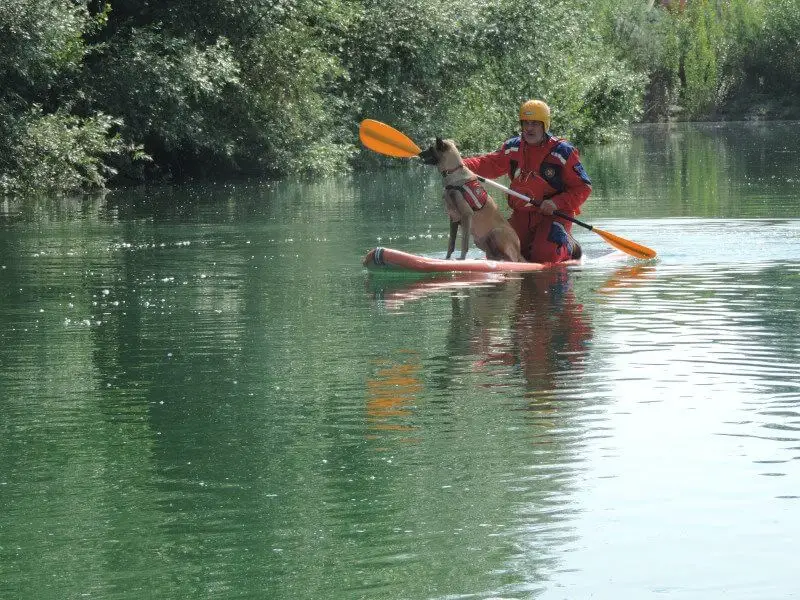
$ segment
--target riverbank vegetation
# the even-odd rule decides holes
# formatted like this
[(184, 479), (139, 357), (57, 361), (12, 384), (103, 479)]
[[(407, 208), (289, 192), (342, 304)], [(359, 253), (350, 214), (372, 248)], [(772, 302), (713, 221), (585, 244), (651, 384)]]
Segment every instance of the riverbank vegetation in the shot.
[(203, 4), (180, 0), (0, 0), (0, 194), (15, 195), (80, 192), (128, 182), (178, 180), (195, 177), (280, 176), (303, 173), (327, 175), (380, 159), (358, 148), (357, 125), (365, 116), (386, 121), (420, 141), (440, 133), (457, 140), (466, 153), (492, 149), (516, 128), (516, 108), (525, 98), (542, 97), (554, 108), (553, 131), (580, 144), (607, 141), (638, 121), (768, 118), (800, 118), (794, 98), (800, 89), (800, 60), (795, 41), (800, 31), (800, 4), (793, 0), (676, 0), (665, 3), (645, 0), (456, 0), (443, 5), (420, 0), (204, 0)]

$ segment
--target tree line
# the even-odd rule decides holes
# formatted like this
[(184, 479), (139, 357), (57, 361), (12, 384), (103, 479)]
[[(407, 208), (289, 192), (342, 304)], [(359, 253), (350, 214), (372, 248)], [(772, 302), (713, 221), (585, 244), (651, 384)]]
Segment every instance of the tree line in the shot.
[(800, 58), (795, 41), (800, 31), (800, 4), (795, 0), (572, 0), (456, 0), (443, 4), (420, 0), (109, 0), (0, 0), (0, 190), (5, 195), (77, 193), (133, 182), (176, 180), (196, 177), (281, 176), (304, 173), (324, 176), (381, 160), (358, 148), (357, 125), (364, 117), (382, 119), (421, 141), (439, 133), (456, 139), (465, 152), (490, 150), (515, 129), (518, 103), (533, 96), (545, 99), (553, 109), (553, 130), (580, 144), (601, 143), (623, 134), (632, 122), (729, 118), (798, 118), (793, 98), (800, 87)]

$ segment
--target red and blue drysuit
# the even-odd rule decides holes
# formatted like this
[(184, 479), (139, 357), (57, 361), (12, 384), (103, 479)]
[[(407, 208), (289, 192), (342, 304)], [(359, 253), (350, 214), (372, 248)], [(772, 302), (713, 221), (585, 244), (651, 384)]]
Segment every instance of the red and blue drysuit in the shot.
[[(528, 144), (519, 136), (506, 140), (497, 151), (483, 155), (465, 158), (464, 162), (468, 169), (481, 176), (493, 179), (507, 174), (511, 180), (510, 188), (538, 202), (550, 198), (555, 204), (557, 209), (573, 217), (579, 214), (581, 206), (591, 193), (591, 181), (580, 162), (578, 150), (567, 141), (547, 134), (545, 142), (535, 146)], [(522, 253), (526, 260), (533, 262), (560, 262), (571, 259), (574, 241), (569, 234), (573, 223), (557, 217), (544, 215), (535, 207), (509, 194), (506, 202), (513, 211), (509, 221), (520, 239)]]

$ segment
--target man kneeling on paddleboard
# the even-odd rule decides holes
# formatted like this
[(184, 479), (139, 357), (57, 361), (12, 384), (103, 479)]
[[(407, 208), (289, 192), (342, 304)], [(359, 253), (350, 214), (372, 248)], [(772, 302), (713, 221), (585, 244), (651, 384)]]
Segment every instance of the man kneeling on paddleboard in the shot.
[(550, 134), (550, 108), (542, 100), (529, 100), (522, 104), (519, 115), (521, 134), (505, 141), (497, 151), (482, 155), (464, 158), (465, 167), (483, 177), (493, 179), (507, 174), (511, 181), (510, 188), (535, 200), (539, 206), (509, 195), (507, 202), (513, 212), (509, 221), (519, 237), (524, 258), (530, 262), (549, 263), (581, 258), (581, 248), (571, 234), (572, 222), (553, 216), (553, 211), (558, 210), (572, 217), (580, 213), (580, 208), (592, 192), (591, 181), (580, 161), (578, 150), (567, 141)]

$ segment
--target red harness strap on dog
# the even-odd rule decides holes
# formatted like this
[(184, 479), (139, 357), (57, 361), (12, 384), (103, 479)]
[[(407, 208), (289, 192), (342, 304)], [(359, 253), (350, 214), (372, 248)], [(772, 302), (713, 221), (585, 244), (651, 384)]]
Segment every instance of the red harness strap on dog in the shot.
[(481, 185), (477, 179), (466, 181), (462, 186), (446, 186), (446, 189), (458, 190), (473, 210), (478, 211), (485, 205), (488, 200), (488, 195), (486, 191)]

